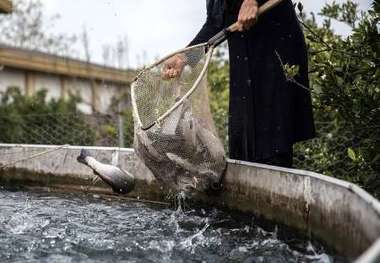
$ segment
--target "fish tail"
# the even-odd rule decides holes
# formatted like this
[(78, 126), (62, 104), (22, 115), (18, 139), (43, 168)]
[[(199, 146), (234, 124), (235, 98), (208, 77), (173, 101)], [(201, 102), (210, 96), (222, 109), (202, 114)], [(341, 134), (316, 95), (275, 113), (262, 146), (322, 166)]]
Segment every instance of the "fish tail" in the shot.
[(86, 159), (86, 157), (91, 156), (91, 155), (88, 150), (84, 149), (81, 149), (80, 155), (77, 157), (77, 161), (84, 164), (87, 164)]

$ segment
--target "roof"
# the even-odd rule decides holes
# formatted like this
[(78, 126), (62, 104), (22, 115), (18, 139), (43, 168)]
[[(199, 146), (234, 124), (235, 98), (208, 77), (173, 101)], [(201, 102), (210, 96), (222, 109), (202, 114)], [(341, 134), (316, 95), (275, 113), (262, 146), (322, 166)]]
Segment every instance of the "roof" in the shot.
[(11, 13), (12, 11), (12, 4), (11, 0), (0, 0), (0, 13)]
[(130, 84), (133, 80), (135, 76), (135, 72), (132, 70), (125, 70), (104, 66), (99, 64), (89, 63), (79, 60), (45, 53), (21, 48), (12, 47), (4, 45), (0, 45), (0, 65), (12, 68), (55, 74), (59, 75), (104, 81), (113, 83), (126, 84)]

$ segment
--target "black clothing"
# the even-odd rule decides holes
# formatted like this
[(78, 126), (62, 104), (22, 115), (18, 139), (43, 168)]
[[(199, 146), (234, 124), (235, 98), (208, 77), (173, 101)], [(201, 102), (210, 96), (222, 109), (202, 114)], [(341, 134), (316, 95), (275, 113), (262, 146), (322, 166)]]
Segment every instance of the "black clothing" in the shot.
[[(292, 153), (292, 145), (296, 142), (312, 138), (315, 136), (310, 93), (309, 91), (286, 79), (281, 63), (299, 66), (299, 74), (295, 77), (296, 81), (305, 87), (309, 88), (307, 52), (303, 34), (296, 17), (292, 2), (288, 0), (285, 1), (259, 18), (257, 24), (248, 31), (232, 33), (228, 41), (230, 61), (229, 148), (231, 158), (249, 161), (269, 160), (282, 154)], [(205, 42), (216, 33), (237, 20), (242, 0), (209, 0), (207, 7), (208, 16), (206, 22), (191, 44), (195, 44)], [(266, 1), (258, 1), (259, 5)]]
[(280, 153), (273, 156), (269, 158), (263, 159), (256, 159), (255, 162), (265, 164), (278, 166), (282, 167), (291, 168), (293, 163), (293, 152), (289, 152), (287, 153)]

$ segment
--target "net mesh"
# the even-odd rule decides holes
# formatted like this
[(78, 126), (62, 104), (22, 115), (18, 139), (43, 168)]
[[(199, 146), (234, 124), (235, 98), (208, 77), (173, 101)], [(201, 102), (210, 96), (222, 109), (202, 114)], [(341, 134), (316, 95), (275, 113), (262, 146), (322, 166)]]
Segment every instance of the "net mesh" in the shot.
[(168, 60), (143, 72), (133, 86), (134, 113), (137, 121), (135, 127), (135, 149), (137, 154), (160, 182), (176, 191), (205, 191), (218, 185), (226, 164), (223, 146), (217, 135), (210, 109), (206, 73), (200, 80), (193, 93), (182, 101), (182, 103), (161, 121), (145, 131), (142, 127), (151, 125), (173, 106), (177, 102), (182, 99), (192, 87), (201, 74), (203, 68), (207, 67), (207, 56), (201, 46), (175, 55), (183, 58), (186, 62), (182, 73), (175, 78), (166, 79), (161, 75)]

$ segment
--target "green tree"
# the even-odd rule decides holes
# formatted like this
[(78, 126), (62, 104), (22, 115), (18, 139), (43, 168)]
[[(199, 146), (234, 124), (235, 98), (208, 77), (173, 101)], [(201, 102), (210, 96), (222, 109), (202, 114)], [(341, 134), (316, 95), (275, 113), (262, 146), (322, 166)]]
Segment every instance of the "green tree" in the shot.
[(0, 143), (7, 143), (44, 144), (52, 144), (61, 145), (65, 144), (80, 145), (95, 145), (96, 133), (86, 121), (85, 116), (76, 110), (76, 105), (78, 101), (75, 97), (71, 97), (67, 100), (62, 99), (46, 101), (46, 90), (41, 90), (31, 96), (24, 96), (17, 87), (11, 87), (1, 96), (0, 111)]
[[(319, 13), (325, 19), (321, 25), (317, 24), (314, 14), (307, 15), (303, 12), (302, 4), (298, 4), (299, 19), (303, 26), (309, 51), (311, 89), (318, 136), (315, 140), (298, 144), (295, 148), (295, 167), (301, 168), (348, 180), (358, 184), (377, 196), (380, 196), (380, 56), (380, 27), (379, 22), (380, 0), (374, 0), (371, 9), (366, 12), (358, 12), (357, 4), (351, 1), (340, 4), (334, 3), (325, 5)], [(221, 138), (228, 139), (226, 129), (228, 102), (228, 63), (224, 61), (224, 55), (220, 54), (210, 67), (208, 76), (211, 87), (211, 105), (217, 127)], [(352, 32), (348, 37), (343, 37), (333, 31), (331, 25), (331, 20), (337, 20), (351, 26)], [(284, 65), (284, 70), (290, 80), (297, 72), (297, 65)]]
[(228, 132), (227, 127), (228, 123), (229, 91), (228, 87), (229, 85), (229, 63), (225, 60), (226, 54), (226, 47), (222, 46), (215, 54), (213, 60), (210, 64), (208, 71), (208, 81), (210, 85), (210, 105), (214, 120), (217, 131), (219, 136), (222, 140), (224, 142), (225, 148), (228, 152)]
[[(309, 47), (311, 88), (313, 92), (313, 103), (319, 136), (317, 140), (303, 144), (297, 145), (298, 154), (297, 163), (298, 167), (316, 171), (357, 183), (376, 195), (380, 195), (380, 71), (379, 67), (380, 59), (380, 38), (378, 30), (379, 16), (375, 10), (379, 8), (379, 0), (373, 2), (373, 8), (367, 12), (358, 12), (358, 5), (351, 1), (340, 4), (334, 2), (323, 7), (320, 14), (324, 19), (322, 26), (318, 26), (313, 16), (308, 17), (301, 13), (302, 22)], [(331, 21), (334, 19), (345, 23), (352, 28), (352, 33), (346, 38), (336, 34), (331, 27)]]

